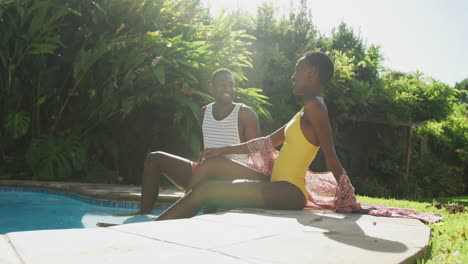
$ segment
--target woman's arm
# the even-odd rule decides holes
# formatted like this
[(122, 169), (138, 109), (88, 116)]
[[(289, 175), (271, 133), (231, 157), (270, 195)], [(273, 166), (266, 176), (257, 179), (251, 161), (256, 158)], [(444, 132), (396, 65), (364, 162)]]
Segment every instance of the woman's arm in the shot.
[[(223, 155), (230, 154), (249, 154), (249, 149), (248, 145), (249, 141), (243, 143), (234, 145), (216, 148), (208, 148), (203, 151), (200, 156), (198, 162), (202, 162), (203, 160)], [(273, 147), (281, 145), (284, 141), (284, 133), (285, 125), (279, 129), (269, 136), (269, 137), (272, 142)], [(259, 140), (257, 138), (251, 140)]]
[(284, 131), (286, 125), (285, 125), (273, 133), (269, 136), (272, 142), (273, 147), (275, 148), (284, 143), (285, 139)]
[(338, 181), (341, 175), (345, 174), (345, 172), (340, 161), (337, 156), (335, 151), (334, 144), (332, 136), (332, 132), (329, 120), (327, 108), (322, 100), (315, 98), (314, 100), (308, 101), (304, 108), (305, 116), (312, 126), (317, 136), (319, 141), (319, 145), (323, 152), (325, 157), (326, 163), (328, 167), (332, 172), (336, 180)]

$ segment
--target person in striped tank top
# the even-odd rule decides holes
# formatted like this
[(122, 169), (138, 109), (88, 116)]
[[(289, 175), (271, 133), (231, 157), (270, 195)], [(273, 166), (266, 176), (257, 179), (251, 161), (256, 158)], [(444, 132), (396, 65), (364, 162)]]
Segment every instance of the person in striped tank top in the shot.
[[(249, 107), (243, 104), (233, 102), (235, 82), (233, 75), (228, 69), (222, 68), (217, 70), (212, 74), (209, 86), (209, 91), (214, 98), (214, 102), (202, 107), (200, 115), (203, 135), (204, 146), (209, 148), (226, 146), (234, 144), (238, 144), (260, 136), (260, 130), (258, 118), (255, 112)], [(148, 153), (145, 162), (142, 183), (142, 190), (140, 208), (138, 212), (131, 214), (148, 214), (152, 209), (157, 199), (159, 191), (159, 183), (161, 175), (165, 176), (174, 184), (182, 190), (189, 190), (192, 185), (203, 179), (200, 177), (194, 179), (194, 172), (196, 171), (197, 163), (182, 157), (160, 151)], [(241, 155), (226, 155), (226, 160), (231, 160), (242, 167), (247, 161), (247, 154)], [(109, 226), (112, 224), (98, 223), (98, 226)], [(262, 177), (257, 180), (266, 180), (266, 177)], [(212, 178), (210, 175), (205, 177)]]

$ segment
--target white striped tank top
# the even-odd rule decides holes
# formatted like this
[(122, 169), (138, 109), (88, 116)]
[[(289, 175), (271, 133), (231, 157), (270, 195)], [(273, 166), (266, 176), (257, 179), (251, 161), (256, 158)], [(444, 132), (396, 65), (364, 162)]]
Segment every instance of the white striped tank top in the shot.
[[(219, 121), (214, 118), (212, 111), (213, 106), (214, 102), (206, 106), (202, 127), (204, 143), (204, 148), (212, 148), (228, 146), (237, 144), (241, 143), (239, 134), (238, 123), (238, 114), (242, 104), (236, 104), (234, 108), (230, 114), (225, 118)], [(248, 160), (248, 154), (229, 154), (224, 157), (246, 164)]]

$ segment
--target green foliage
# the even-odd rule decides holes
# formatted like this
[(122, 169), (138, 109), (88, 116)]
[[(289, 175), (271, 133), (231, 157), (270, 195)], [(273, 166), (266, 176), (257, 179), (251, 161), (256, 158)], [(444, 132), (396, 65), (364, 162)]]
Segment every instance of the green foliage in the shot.
[(33, 140), (26, 155), (26, 158), (33, 171), (33, 180), (51, 180), (56, 179), (63, 180), (71, 177), (74, 170), (80, 170), (82, 167), (86, 157), (84, 146), (80, 143), (79, 139), (73, 136), (59, 137), (51, 135), (43, 135)]
[[(269, 97), (271, 105), (268, 110), (274, 118), (271, 122), (264, 122), (263, 126), (266, 133), (271, 132), (284, 124), (291, 117), (298, 107), (296, 102), (291, 92), (291, 77), (297, 60), (301, 54), (315, 46), (317, 32), (312, 23), (312, 16), (306, 1), (301, 1), (299, 7), (291, 12), (287, 18), (277, 18), (275, 15), (275, 9), (273, 5), (266, 3), (258, 8), (256, 17), (248, 17), (242, 16), (243, 21), (237, 23), (238, 27), (243, 26), (247, 33), (255, 36), (252, 47), (252, 54), (254, 68), (247, 71), (248, 82), (248, 86), (253, 87), (261, 87), (265, 95)], [(249, 24), (248, 21), (254, 21)]]
[(331, 38), (321, 37), (318, 41), (318, 48), (327, 51), (339, 51), (348, 57), (350, 62), (354, 64), (352, 71), (355, 75), (355, 79), (362, 80), (372, 83), (377, 81), (379, 77), (379, 73), (382, 68), (381, 63), (383, 57), (378, 46), (373, 45), (367, 46), (364, 40), (360, 35), (356, 35), (353, 29), (343, 22), (332, 30)]
[(5, 124), (4, 124), (7, 135), (14, 139), (17, 139), (23, 136), (27, 133), (30, 124), (30, 120), (29, 113), (25, 112), (17, 112), (13, 113), (10, 113), (7, 115)]
[[(243, 70), (252, 66), (249, 47), (254, 38), (241, 30), (233, 30), (234, 17), (222, 15), (212, 21), (198, 1), (160, 0), (114, 1), (110, 0), (88, 1), (1, 1), (1, 19), (7, 23), (0, 23), (0, 46), (5, 48), (0, 50), (0, 78), (1, 106), (0, 119), (2, 123), (0, 138), (3, 152), (20, 160), (16, 153), (28, 153), (28, 163), (36, 179), (65, 179), (73, 176), (88, 181), (92, 180), (114, 182), (116, 177), (122, 177), (131, 183), (140, 179), (143, 158), (149, 150), (160, 149), (188, 156), (199, 154), (201, 146), (198, 117), (200, 107), (213, 99), (205, 90), (212, 71), (220, 67), (230, 68), (240, 84), (246, 80)], [(263, 108), (266, 103), (259, 90), (249, 89), (239, 95), (242, 101), (255, 106), (261, 116), (268, 116), (268, 112)], [(77, 158), (69, 153), (84, 152)], [(179, 139), (169, 146), (176, 133)], [(99, 178), (99, 172), (111, 175)], [(76, 146), (75, 142), (85, 142)]]
[(262, 90), (263, 89), (255, 88), (237, 88), (236, 93), (238, 101), (243, 103), (253, 108), (256, 113), (257, 113), (268, 121), (272, 121), (272, 117), (270, 113), (263, 107), (267, 105), (272, 105), (267, 101), (269, 97), (265, 97), (267, 96), (261, 94)]
[(468, 129), (467, 114), (468, 112), (464, 104), (452, 104), (452, 111), (448, 117), (441, 121), (435, 121), (435, 120), (428, 122), (417, 130), (417, 136), (421, 137), (425, 135), (429, 136), (431, 140), (431, 147), (435, 153), (439, 153), (441, 157), (447, 161), (450, 161), (454, 164), (462, 165), (468, 163)]
[(362, 195), (364, 195), (372, 197), (387, 197), (391, 195), (391, 193), (389, 189), (385, 187), (385, 185), (379, 182), (377, 178), (366, 179), (361, 177), (353, 177), (351, 180), (354, 186), (359, 192)]
[(289, 52), (285, 51), (287, 55), (297, 54), (297, 52), (304, 52), (315, 47), (316, 43), (317, 31), (312, 21), (312, 15), (311, 11), (308, 6), (306, 0), (300, 0), (299, 6), (296, 10), (292, 10), (289, 15), (289, 25), (288, 29), (285, 33), (285, 38), (291, 42), (288, 46)]
[(116, 171), (111, 170), (97, 161), (93, 160), (86, 162), (83, 166), (82, 171), (82, 175), (81, 179), (86, 182), (95, 183), (119, 183), (118, 178), (115, 176), (117, 175)]
[[(213, 99), (206, 89), (212, 72), (221, 67), (230, 68), (238, 84), (236, 100), (251, 106), (259, 115), (264, 134), (274, 131), (290, 119), (300, 106), (291, 92), (291, 79), (297, 59), (310, 49), (325, 51), (335, 61), (335, 77), (323, 90), (332, 125), (337, 153), (361, 193), (383, 196), (419, 196), (450, 195), (467, 192), (468, 137), (466, 101), (467, 81), (463, 80), (452, 87), (417, 73), (402, 73), (385, 69), (382, 65), (383, 56), (378, 46), (367, 44), (364, 38), (343, 22), (327, 36), (319, 33), (312, 22), (313, 14), (305, 0), (300, 1), (287, 16), (278, 17), (272, 4), (265, 4), (258, 8), (255, 16), (243, 12), (221, 13), (213, 19), (197, 0), (146, 0), (50, 1), (28, 0), (23, 1), (3, 0), (0, 4), (0, 110), (0, 158), (3, 164), (0, 173), (23, 179), (30, 172), (37, 179), (81, 180), (90, 182), (139, 183), (144, 157), (149, 151), (162, 150), (189, 157), (195, 157), (201, 149), (199, 108)], [(407, 127), (414, 125), (410, 174), (406, 181)], [(422, 151), (424, 139), (428, 139), (429, 153)], [(326, 169), (324, 159), (319, 157), (317, 166)], [(24, 167), (26, 153), (28, 167)]]
[[(2, 1), (0, 8), (2, 23), (0, 23), (0, 48), (0, 99), (0, 121), (6, 125), (2, 127), (1, 134), (11, 136), (11, 140), (16, 140), (26, 133), (29, 125), (29, 118), (34, 120), (36, 116), (28, 114), (31, 102), (41, 104), (44, 99), (39, 94), (38, 75), (29, 73), (25, 68), (39, 68), (41, 60), (44, 56), (50, 54), (63, 45), (57, 32), (64, 17), (72, 12), (66, 5), (59, 5), (52, 1), (28, 1)], [(30, 88), (32, 83), (34, 87)]]
[(467, 111), (464, 103), (452, 104), (452, 111), (446, 119), (439, 121), (434, 120), (427, 122), (422, 126), (416, 129), (416, 137), (419, 138), (427, 137), (430, 151), (431, 154), (427, 155), (422, 154), (417, 157), (414, 172), (415, 177), (420, 181), (420, 186), (428, 186), (426, 196), (442, 196), (457, 195), (466, 192), (468, 185), (467, 167), (468, 161), (468, 132)]
[(455, 89), (457, 90), (458, 96), (460, 102), (463, 102), (468, 104), (468, 78), (467, 78), (462, 81), (458, 83), (455, 84)]
[(383, 77), (386, 91), (392, 99), (391, 103), (395, 105), (398, 112), (392, 114), (390, 118), (402, 120), (410, 120), (417, 122), (434, 119), (439, 120), (445, 118), (451, 111), (451, 106), (454, 102), (455, 96), (455, 90), (447, 85), (433, 80), (425, 81), (420, 80), (421, 78), (417, 74), (411, 75), (395, 72), (391, 72)]
[(365, 116), (369, 117), (374, 114), (376, 103), (376, 90), (374, 85), (367, 80), (360, 80), (357, 76), (356, 70), (357, 66), (354, 58), (341, 51), (333, 50), (330, 55), (332, 56), (335, 62), (335, 75), (334, 79), (327, 87), (324, 91), (324, 96), (327, 100), (327, 104), (332, 115), (338, 120), (350, 118), (362, 120)]
[(425, 186), (420, 190), (424, 193), (422, 197), (447, 197), (457, 195), (464, 192), (466, 187), (464, 181), (463, 168), (462, 166), (450, 165), (445, 162), (435, 155), (431, 154), (421, 156), (413, 165), (413, 172), (417, 179), (418, 186)]

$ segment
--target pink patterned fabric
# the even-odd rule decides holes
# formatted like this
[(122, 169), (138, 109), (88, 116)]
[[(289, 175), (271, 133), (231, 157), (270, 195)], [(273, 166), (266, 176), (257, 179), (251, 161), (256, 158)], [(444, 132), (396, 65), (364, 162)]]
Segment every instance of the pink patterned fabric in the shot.
[(247, 165), (257, 171), (267, 176), (271, 175), (274, 162), (276, 160), (278, 152), (273, 148), (271, 140), (269, 137), (261, 137), (263, 138), (258, 138), (247, 141), (247, 145), (249, 150), (249, 159)]
[[(338, 183), (331, 172), (323, 172), (319, 173), (310, 171), (306, 171), (306, 188), (309, 194), (309, 197), (306, 208), (332, 210), (339, 213), (357, 213), (388, 217), (396, 217), (417, 219), (425, 223), (431, 223), (438, 222), (443, 220), (442, 216), (435, 214), (424, 213), (413, 210), (393, 207), (388, 207), (380, 205), (362, 204), (357, 201), (355, 194), (355, 189), (346, 175), (341, 176)], [(265, 175), (270, 176), (278, 152), (273, 147), (270, 137), (263, 137), (246, 142), (249, 149), (249, 159), (248, 166)]]

